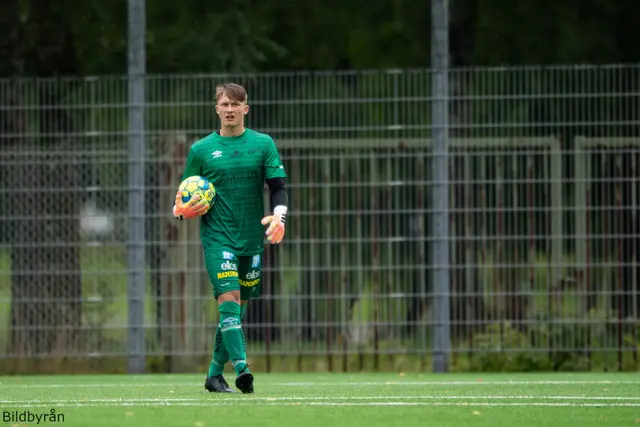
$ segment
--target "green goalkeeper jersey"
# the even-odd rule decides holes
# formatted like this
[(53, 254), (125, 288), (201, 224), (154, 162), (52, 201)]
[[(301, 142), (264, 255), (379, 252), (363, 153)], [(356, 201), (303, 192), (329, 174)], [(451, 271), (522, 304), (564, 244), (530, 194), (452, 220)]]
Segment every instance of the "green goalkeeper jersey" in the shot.
[(264, 187), (266, 178), (286, 178), (285, 170), (273, 140), (269, 135), (246, 129), (242, 135), (234, 137), (223, 137), (217, 131), (194, 143), (190, 149), (182, 179), (196, 175), (203, 176), (213, 183), (216, 193), (214, 205), (202, 218), (200, 235), (205, 253), (218, 250), (229, 250), (238, 256), (256, 255), (262, 253), (265, 234), (265, 229), (260, 220), (265, 216), (264, 207)]

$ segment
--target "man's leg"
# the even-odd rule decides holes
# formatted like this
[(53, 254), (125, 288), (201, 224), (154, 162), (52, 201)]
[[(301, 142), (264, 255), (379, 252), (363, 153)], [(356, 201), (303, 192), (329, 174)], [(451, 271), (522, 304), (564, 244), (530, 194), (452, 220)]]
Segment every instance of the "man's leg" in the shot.
[(220, 323), (222, 336), (228, 352), (232, 364), (237, 375), (235, 383), (237, 388), (244, 393), (253, 393), (253, 376), (248, 368), (246, 357), (246, 346), (245, 337), (242, 330), (240, 296), (240, 290), (222, 293), (218, 298), (220, 315)]
[[(213, 353), (209, 369), (208, 376), (211, 377), (223, 375), (225, 365), (229, 360), (229, 354), (227, 350), (226, 345), (222, 337), (222, 333), (220, 324), (217, 325)], [(246, 308), (247, 301), (241, 301), (241, 305), (240, 309), (241, 311), (240, 316), (241, 322), (244, 318), (244, 315)]]
[[(214, 298), (218, 300), (220, 295), (227, 292), (238, 292), (239, 287), (238, 276), (238, 262), (236, 257), (231, 253), (226, 251), (222, 252), (211, 252), (205, 254), (205, 262), (210, 281), (212, 285)], [(224, 365), (229, 361), (229, 354), (222, 332), (222, 324), (217, 325), (214, 343), (214, 347), (205, 385), (206, 390), (213, 392), (224, 392), (228, 393), (233, 392), (226, 381), (223, 376)]]
[[(238, 266), (240, 290), (240, 315), (242, 320), (243, 320), (250, 299), (255, 298), (260, 296), (261, 270), (261, 255), (254, 255), (256, 256), (240, 257), (239, 260)], [(253, 385), (251, 384), (251, 392), (253, 392)], [(238, 384), (238, 380), (236, 380), (236, 385)]]
[(221, 326), (218, 324), (216, 331), (214, 342), (214, 347), (208, 373), (209, 377), (219, 376), (223, 374), (225, 365), (229, 360), (229, 355), (225, 344), (223, 338), (222, 340)]
[(246, 310), (248, 302), (249, 301), (243, 300), (241, 300), (241, 304), (240, 308), (241, 310), (240, 317), (241, 315), (241, 320), (244, 320), (244, 317)]

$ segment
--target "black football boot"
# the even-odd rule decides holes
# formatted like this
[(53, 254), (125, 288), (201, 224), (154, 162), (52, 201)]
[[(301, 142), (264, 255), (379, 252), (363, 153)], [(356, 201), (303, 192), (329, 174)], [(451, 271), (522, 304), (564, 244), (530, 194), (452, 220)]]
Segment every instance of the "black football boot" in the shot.
[(223, 393), (233, 393), (233, 390), (230, 388), (223, 375), (218, 375), (216, 376), (208, 377), (205, 382), (205, 389), (210, 392)]

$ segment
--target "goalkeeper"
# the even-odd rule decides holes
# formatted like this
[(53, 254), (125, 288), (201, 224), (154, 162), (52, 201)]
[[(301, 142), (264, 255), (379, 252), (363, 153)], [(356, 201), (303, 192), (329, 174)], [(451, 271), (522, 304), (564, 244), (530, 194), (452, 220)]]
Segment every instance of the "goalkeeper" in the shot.
[[(243, 393), (254, 393), (253, 376), (247, 364), (245, 338), (242, 328), (242, 321), (248, 301), (260, 295), (261, 287), (263, 242), (265, 233), (270, 244), (278, 244), (284, 237), (288, 199), (285, 189), (286, 174), (277, 149), (271, 137), (246, 128), (244, 122), (249, 110), (246, 90), (240, 85), (229, 83), (216, 87), (216, 111), (221, 123), (219, 130), (194, 143), (189, 151), (182, 179), (195, 175), (203, 176), (212, 182), (216, 191), (216, 200), (207, 213), (206, 205), (195, 196), (184, 204), (178, 191), (173, 212), (177, 219), (201, 218), (200, 232), (207, 272), (213, 288), (213, 294), (219, 305), (220, 321), (216, 331), (211, 363), (205, 382), (205, 389), (211, 392), (232, 392), (223, 375), (224, 366), (230, 360), (236, 374), (235, 386)], [(264, 217), (263, 193), (265, 180), (270, 190), (271, 214)]]

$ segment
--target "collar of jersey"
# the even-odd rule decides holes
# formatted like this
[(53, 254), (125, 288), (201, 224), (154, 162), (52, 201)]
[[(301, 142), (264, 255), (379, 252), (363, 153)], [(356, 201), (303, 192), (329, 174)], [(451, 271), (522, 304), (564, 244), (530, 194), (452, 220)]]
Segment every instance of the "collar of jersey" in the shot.
[(242, 134), (235, 136), (223, 136), (220, 134), (220, 130), (216, 130), (215, 133), (219, 138), (222, 138), (226, 140), (231, 140), (238, 139), (243, 137), (247, 135), (248, 130), (246, 127), (244, 131)]

